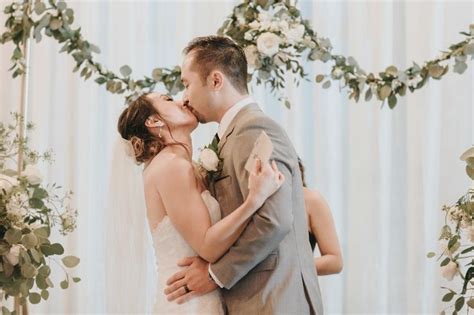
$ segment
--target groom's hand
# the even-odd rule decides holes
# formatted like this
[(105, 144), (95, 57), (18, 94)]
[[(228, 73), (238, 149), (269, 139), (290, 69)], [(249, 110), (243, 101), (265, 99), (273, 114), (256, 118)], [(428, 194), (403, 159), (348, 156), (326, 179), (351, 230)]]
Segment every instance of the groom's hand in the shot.
[(185, 269), (173, 275), (167, 282), (167, 286), (164, 292), (167, 296), (168, 301), (176, 301), (179, 305), (187, 301), (194, 296), (205, 294), (214, 290), (219, 287), (213, 281), (209, 279), (209, 272), (208, 274), (209, 263), (198, 256), (193, 257), (187, 257), (178, 262), (178, 266), (185, 267)]

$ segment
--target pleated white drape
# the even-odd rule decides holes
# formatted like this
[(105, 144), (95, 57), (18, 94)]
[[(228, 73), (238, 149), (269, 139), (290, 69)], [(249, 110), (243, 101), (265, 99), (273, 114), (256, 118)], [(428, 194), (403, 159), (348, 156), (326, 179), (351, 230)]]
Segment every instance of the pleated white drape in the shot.
[[(442, 217), (441, 204), (454, 202), (470, 185), (459, 156), (474, 140), (474, 71), (472, 62), (464, 75), (449, 73), (442, 81), (432, 81), (422, 90), (401, 99), (395, 109), (381, 108), (378, 101), (353, 103), (335, 86), (326, 91), (312, 82), (286, 88), (294, 105), (290, 111), (276, 101), (265, 88), (254, 86), (254, 96), (269, 115), (284, 126), (307, 167), (309, 185), (321, 191), (331, 205), (344, 255), (344, 271), (338, 276), (320, 277), (326, 313), (434, 313), (441, 310), (441, 277), (436, 263), (426, 258), (426, 252), (437, 249), (437, 239)], [(80, 211), (77, 231), (66, 239), (66, 251), (82, 258), (80, 266), (74, 272), (84, 280), (66, 290), (52, 289), (49, 301), (32, 308), (34, 313), (106, 313), (104, 274), (106, 269), (104, 233), (111, 221), (104, 212), (116, 122), (123, 105), (123, 98), (108, 93), (91, 81), (85, 82), (72, 72), (74, 63), (71, 57), (58, 53), (60, 46), (48, 37), (32, 45), (29, 120), (36, 122), (37, 130), (30, 135), (32, 145), (39, 150), (54, 148), (55, 165), (42, 167), (48, 181), (59, 183), (75, 192), (75, 205)], [(474, 3), (470, 1), (301, 1), (298, 5), (320, 35), (330, 38), (336, 52), (355, 57), (364, 70), (377, 72), (392, 64), (402, 68), (436, 57), (440, 51), (463, 38), (458, 34), (474, 22)], [(149, 75), (154, 67), (171, 66), (181, 63), (181, 49), (195, 36), (214, 34), (237, 1), (69, 1), (76, 14), (76, 21), (87, 39), (101, 48), (100, 61), (109, 68), (117, 71), (124, 63), (132, 66), (135, 76)], [(19, 80), (13, 80), (8, 72), (12, 48), (11, 44), (0, 46), (0, 120), (5, 121), (19, 106)], [(198, 128), (194, 135), (195, 149), (208, 143), (216, 130), (215, 123)], [(328, 65), (308, 63), (307, 70), (311, 76), (328, 70)], [(57, 267), (52, 279), (62, 279), (61, 270)], [(0, 13), (0, 26), (4, 29), (5, 16)], [(2, 7), (9, 2), (1, 0)]]

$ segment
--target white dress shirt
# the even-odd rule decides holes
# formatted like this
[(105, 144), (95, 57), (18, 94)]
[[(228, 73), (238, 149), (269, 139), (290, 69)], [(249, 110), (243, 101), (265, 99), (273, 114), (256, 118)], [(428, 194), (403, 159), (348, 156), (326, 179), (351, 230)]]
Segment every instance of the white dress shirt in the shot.
[(252, 97), (249, 96), (241, 100), (234, 105), (230, 108), (227, 111), (223, 116), (219, 125), (217, 133), (220, 140), (224, 136), (227, 129), (230, 124), (235, 117), (240, 111), (245, 106), (255, 102)]

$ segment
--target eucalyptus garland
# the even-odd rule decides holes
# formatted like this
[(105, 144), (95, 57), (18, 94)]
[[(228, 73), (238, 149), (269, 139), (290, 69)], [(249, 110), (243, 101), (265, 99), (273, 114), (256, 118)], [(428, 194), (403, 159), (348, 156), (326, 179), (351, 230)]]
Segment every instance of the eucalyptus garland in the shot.
[(48, 1), (37, 0), (33, 3), (18, 1), (14, 1), (5, 7), (4, 12), (9, 16), (6, 22), (7, 31), (0, 36), (0, 43), (12, 42), (16, 45), (11, 58), (13, 65), (9, 70), (13, 72), (13, 78), (25, 73), (25, 60), (22, 48), (23, 43), (31, 36), (39, 43), (42, 39), (43, 35), (54, 38), (62, 47), (59, 52), (64, 52), (72, 56), (77, 64), (72, 72), (78, 72), (86, 81), (94, 75), (95, 82), (106, 87), (107, 91), (117, 94), (125, 94), (127, 101), (146, 90), (153, 91), (158, 83), (162, 83), (169, 93), (175, 94), (184, 88), (180, 80), (180, 66), (172, 69), (164, 68), (157, 68), (152, 70), (151, 75), (136, 80), (131, 77), (132, 70), (127, 64), (121, 67), (119, 73), (114, 73), (96, 60), (96, 55), (100, 53), (99, 47), (84, 39), (80, 28), (73, 28), (74, 16), (74, 11), (68, 7), (65, 1), (48, 0)]
[[(270, 86), (272, 91), (280, 94), (280, 99), (285, 101), (286, 106), (290, 107), (290, 101), (281, 94), (285, 86), (285, 73), (292, 72), (295, 76), (295, 81), (298, 85), (300, 79), (309, 80), (300, 62), (303, 57), (310, 61), (332, 62), (332, 69), (330, 73), (317, 75), (314, 80), (325, 88), (329, 88), (334, 81), (339, 81), (340, 88), (347, 90), (349, 98), (358, 102), (362, 95), (365, 101), (370, 101), (374, 96), (391, 108), (396, 106), (398, 98), (423, 87), (431, 78), (439, 81), (449, 70), (448, 60), (453, 62), (453, 72), (461, 74), (467, 69), (467, 58), (474, 59), (474, 24), (470, 25), (469, 30), (461, 33), (466, 39), (452, 45), (437, 58), (424, 62), (420, 65), (416, 63), (404, 70), (392, 65), (377, 74), (365, 72), (354, 58), (333, 54), (333, 48), (329, 39), (320, 36), (312, 29), (309, 21), (302, 18), (295, 4), (288, 0), (245, 0), (234, 8), (233, 12), (224, 22), (218, 33), (230, 37), (244, 47), (249, 63), (249, 80), (255, 78), (256, 84), (265, 84)], [(179, 66), (172, 68), (154, 68), (149, 75), (139, 79), (131, 78), (132, 70), (128, 65), (122, 66), (117, 74), (96, 60), (100, 51), (99, 47), (84, 39), (80, 28), (73, 28), (74, 12), (65, 1), (49, 0), (22, 1), (16, 0), (5, 7), (4, 12), (8, 17), (5, 25), (7, 29), (0, 37), (0, 43), (13, 42), (15, 47), (11, 58), (13, 65), (10, 69), (14, 78), (25, 73), (25, 60), (22, 48), (25, 41), (32, 36), (39, 43), (43, 36), (51, 37), (63, 45), (60, 51), (71, 55), (76, 63), (74, 71), (86, 80), (94, 77), (95, 82), (106, 87), (107, 91), (117, 94), (124, 94), (127, 102), (145, 91), (152, 91), (161, 83), (167, 91), (173, 95), (184, 89), (180, 79), (181, 70)]]
[(332, 81), (339, 81), (341, 89), (347, 88), (349, 99), (353, 99), (358, 102), (362, 94), (367, 102), (374, 96), (383, 102), (388, 101), (389, 108), (395, 108), (398, 97), (405, 96), (407, 89), (411, 92), (421, 88), (428, 82), (429, 78), (439, 80), (448, 72), (449, 66), (444, 64), (449, 60), (454, 60), (453, 72), (461, 74), (467, 69), (466, 59), (469, 55), (474, 60), (474, 24), (470, 25), (468, 32), (460, 32), (466, 39), (460, 42), (452, 45), (438, 58), (424, 62), (421, 66), (415, 63), (407, 69), (401, 71), (395, 66), (390, 66), (378, 74), (368, 73), (361, 68), (353, 57), (347, 57), (331, 53), (333, 48), (329, 39), (320, 36), (312, 29), (309, 21), (302, 19), (300, 11), (289, 0), (246, 0), (241, 4), (235, 7), (232, 14), (227, 18), (218, 34), (230, 36), (245, 49), (251, 70), (251, 76), (255, 76), (258, 83), (264, 82), (270, 85), (272, 90), (283, 89), (285, 85), (284, 73), (290, 71), (295, 74), (297, 79), (306, 79), (307, 75), (300, 63), (301, 57), (305, 56), (308, 61), (332, 62), (332, 71), (328, 74), (320, 74), (315, 77), (316, 83), (322, 83), (322, 88), (329, 88)]

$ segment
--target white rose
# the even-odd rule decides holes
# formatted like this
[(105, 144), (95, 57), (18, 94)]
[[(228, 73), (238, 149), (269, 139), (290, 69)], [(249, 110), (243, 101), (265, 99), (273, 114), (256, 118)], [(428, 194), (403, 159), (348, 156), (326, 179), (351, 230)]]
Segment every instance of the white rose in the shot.
[(19, 259), (20, 249), (24, 246), (16, 244), (11, 247), (9, 253), (5, 255), (5, 257), (10, 264), (14, 266), (18, 264), (19, 263)]
[(42, 181), (42, 176), (38, 168), (37, 168), (33, 165), (27, 165), (25, 169), (22, 174), (22, 176), (25, 176), (30, 184), (35, 185), (40, 184)]
[(6, 175), (0, 174), (0, 194), (3, 194), (4, 190), (7, 193), (11, 192), (12, 188), (17, 185), (19, 184), (18, 180), (12, 177)]
[(208, 148), (206, 148), (201, 151), (199, 161), (200, 159), (200, 164), (208, 171), (217, 171), (217, 168), (219, 163), (219, 159), (216, 153), (212, 150)]
[(251, 29), (258, 30), (260, 27), (260, 23), (257, 21), (256, 20), (252, 21), (250, 24), (249, 22), (249, 26)]
[(258, 50), (256, 46), (254, 45), (249, 45), (244, 48), (245, 55), (249, 66), (255, 68), (256, 66), (257, 61), (258, 57)]
[(22, 217), (26, 215), (27, 213), (25, 206), (29, 206), (28, 205), (29, 198), (27, 194), (23, 193), (16, 193), (8, 202), (6, 205), (6, 209), (8, 213), (14, 215)]
[(257, 40), (257, 47), (260, 53), (271, 57), (276, 54), (279, 50), (279, 46), (281, 42), (281, 38), (276, 35), (272, 33), (267, 32), (260, 35)]
[(290, 29), (286, 32), (285, 31), (285, 35), (290, 42), (298, 42), (302, 40), (304, 35), (305, 29), (305, 27), (304, 26), (300, 24)]
[(456, 263), (452, 261), (451, 260), (448, 264), (442, 267), (441, 268), (441, 273), (443, 277), (450, 281), (451, 281), (457, 272), (458, 271), (458, 267)]

